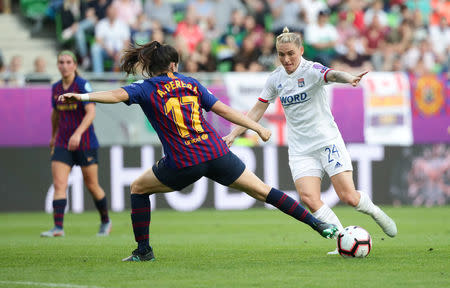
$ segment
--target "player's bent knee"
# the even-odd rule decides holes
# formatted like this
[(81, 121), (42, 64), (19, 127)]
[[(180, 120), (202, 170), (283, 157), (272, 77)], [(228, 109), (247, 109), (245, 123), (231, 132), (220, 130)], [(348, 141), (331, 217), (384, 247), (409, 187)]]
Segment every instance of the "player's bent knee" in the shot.
[(130, 186), (130, 190), (131, 194), (141, 194), (139, 190), (139, 185), (137, 180), (136, 180), (132, 182)]
[(68, 186), (66, 182), (65, 186), (64, 184), (59, 184), (54, 183), (54, 199), (59, 199), (66, 198), (66, 190)]
[(65, 191), (67, 189), (68, 185), (67, 181), (59, 181), (55, 179), (53, 184), (55, 191), (56, 192), (61, 191)]
[(86, 186), (88, 190), (92, 192), (93, 191), (97, 191), (100, 187), (98, 183), (94, 182), (92, 183), (85, 183)]
[(319, 209), (323, 204), (320, 199), (321, 198), (314, 197), (310, 195), (306, 194), (301, 194), (303, 195), (300, 195), (301, 200), (310, 210), (315, 211)]
[(342, 192), (344, 193), (339, 193), (339, 197), (341, 201), (351, 206), (355, 206), (358, 204), (359, 200), (356, 190), (353, 191), (349, 190), (347, 191)]
[(143, 185), (142, 184), (139, 180), (134, 180), (136, 181), (133, 181), (130, 187), (131, 193), (132, 194), (147, 194), (150, 192), (145, 190)]

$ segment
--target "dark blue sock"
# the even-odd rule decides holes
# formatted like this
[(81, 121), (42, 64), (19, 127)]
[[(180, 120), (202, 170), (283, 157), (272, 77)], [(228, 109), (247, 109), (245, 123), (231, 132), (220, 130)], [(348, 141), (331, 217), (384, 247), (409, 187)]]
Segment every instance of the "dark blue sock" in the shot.
[(135, 237), (135, 239), (138, 244), (138, 249), (141, 251), (145, 251), (150, 248), (149, 243), (149, 228), (151, 217), (151, 213), (149, 195), (141, 194), (131, 194), (131, 217), (133, 226), (133, 230)]
[(317, 223), (320, 221), (310, 214), (307, 209), (306, 209), (298, 202), (293, 199), (283, 192), (276, 189), (272, 188), (268, 195), (266, 199), (266, 203), (268, 203), (276, 207), (283, 212), (295, 218), (296, 219), (305, 223), (312, 227), (314, 229), (316, 229)]
[(65, 199), (60, 199), (58, 200), (53, 200), (53, 214), (55, 228), (56, 227), (60, 229), (63, 229), (63, 225), (65, 208), (67, 204), (67, 200)]
[(107, 204), (107, 200), (106, 196), (100, 200), (95, 200), (95, 205), (100, 215), (102, 224), (103, 223), (108, 223), (109, 221), (108, 211)]

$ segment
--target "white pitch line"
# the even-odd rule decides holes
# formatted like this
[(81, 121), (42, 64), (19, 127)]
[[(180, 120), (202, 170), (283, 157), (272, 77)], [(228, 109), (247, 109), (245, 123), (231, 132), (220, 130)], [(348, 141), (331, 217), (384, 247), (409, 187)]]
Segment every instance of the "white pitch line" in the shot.
[(34, 286), (49, 287), (53, 287), (72, 288), (102, 288), (104, 287), (96, 286), (79, 285), (73, 284), (63, 284), (53, 283), (35, 282), (15, 281), (0, 281), (0, 284), (9, 284)]

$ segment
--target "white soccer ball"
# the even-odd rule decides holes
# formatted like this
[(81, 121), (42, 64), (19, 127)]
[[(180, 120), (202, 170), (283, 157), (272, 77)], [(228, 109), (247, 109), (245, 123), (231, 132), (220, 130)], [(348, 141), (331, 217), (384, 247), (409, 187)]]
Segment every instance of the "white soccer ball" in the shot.
[(372, 240), (370, 234), (364, 229), (358, 226), (348, 226), (341, 231), (337, 238), (337, 247), (340, 255), (344, 257), (353, 257), (362, 258), (367, 256), (370, 252), (372, 248)]

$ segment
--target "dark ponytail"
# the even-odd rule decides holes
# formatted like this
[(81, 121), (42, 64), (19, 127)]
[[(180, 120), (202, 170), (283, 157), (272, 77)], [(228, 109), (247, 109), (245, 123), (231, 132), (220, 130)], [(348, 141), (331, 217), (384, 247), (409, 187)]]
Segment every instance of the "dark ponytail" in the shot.
[(142, 75), (145, 77), (151, 77), (168, 71), (171, 62), (178, 63), (179, 59), (178, 53), (174, 47), (166, 44), (162, 45), (157, 40), (143, 45), (139, 45), (136, 47), (131, 47), (127, 49), (122, 57), (121, 69), (128, 74), (136, 74), (137, 64), (140, 64), (142, 71)]

